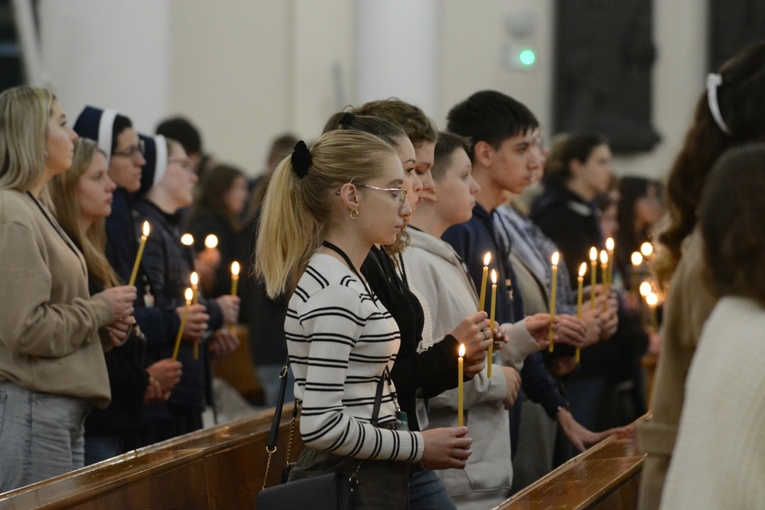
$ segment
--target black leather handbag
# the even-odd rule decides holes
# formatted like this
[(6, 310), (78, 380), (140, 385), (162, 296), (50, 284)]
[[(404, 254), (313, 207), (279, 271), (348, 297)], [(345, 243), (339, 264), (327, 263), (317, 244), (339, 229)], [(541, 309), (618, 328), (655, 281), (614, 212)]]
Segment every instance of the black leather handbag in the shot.
[[(354, 493), (358, 484), (357, 475), (361, 465), (361, 460), (357, 464), (355, 472), (347, 478), (340, 473), (334, 472), (298, 480), (287, 481), (289, 470), (293, 464), (289, 463), (292, 440), (299, 407), (296, 402), (290, 426), (290, 435), (287, 448), (286, 463), (283, 472), (281, 485), (265, 488), (271, 458), (276, 448), (287, 379), (287, 364), (280, 374), (281, 382), (279, 396), (266, 449), (268, 457), (263, 487), (257, 494), (257, 510), (303, 510), (307, 509), (318, 510), (354, 510)], [(376, 426), (382, 397), (382, 390), (387, 374), (386, 368), (377, 386), (371, 422)]]

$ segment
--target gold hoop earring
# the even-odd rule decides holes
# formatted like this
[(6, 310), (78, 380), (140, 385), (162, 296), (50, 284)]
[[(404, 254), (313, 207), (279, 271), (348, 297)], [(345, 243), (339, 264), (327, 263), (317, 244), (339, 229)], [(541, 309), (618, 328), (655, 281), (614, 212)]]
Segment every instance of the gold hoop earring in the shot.
[(359, 215), (359, 210), (351, 210), (349, 214), (351, 220), (355, 220)]
[(48, 159), (48, 155), (47, 150), (44, 150), (44, 158), (47, 159)]

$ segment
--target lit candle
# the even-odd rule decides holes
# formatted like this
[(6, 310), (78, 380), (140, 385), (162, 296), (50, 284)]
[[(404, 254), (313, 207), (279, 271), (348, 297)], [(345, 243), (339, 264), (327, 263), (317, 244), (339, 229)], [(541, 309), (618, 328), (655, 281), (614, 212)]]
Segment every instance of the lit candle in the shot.
[(658, 302), (658, 297), (655, 293), (651, 292), (646, 297), (646, 302), (650, 309), (651, 325), (654, 331), (657, 331), (657, 313), (656, 309)]
[(637, 293), (638, 290), (637, 287), (639, 268), (643, 261), (643, 257), (641, 253), (636, 251), (631, 254), (632, 273), (631, 278), (631, 284), (630, 289), (633, 293)]
[(559, 259), (559, 252), (555, 251), (551, 256), (552, 268), (552, 282), (550, 306), (550, 315), (549, 338), (549, 352), (554, 352), (554, 347), (553, 336), (554, 338), (553, 324), (555, 319), (557, 284), (557, 274)]
[(128, 284), (130, 286), (134, 285), (137, 277), (138, 269), (140, 265), (140, 261), (142, 257), (145, 247), (146, 242), (150, 232), (150, 226), (148, 221), (144, 221), (142, 228), (142, 235), (140, 239), (139, 247), (132, 271)]
[(609, 286), (613, 283), (613, 273), (615, 260), (614, 259), (614, 255), (615, 243), (613, 238), (610, 237), (606, 239), (605, 245), (609, 257), (608, 270), (608, 279), (607, 279)]
[[(490, 329), (493, 333), (496, 307), (497, 279), (496, 271), (492, 268), (491, 275), (492, 286), (491, 295), (490, 313), (489, 326)], [(492, 373), (493, 355), (493, 337), (492, 342), (489, 346), (488, 351), (488, 361), (487, 375), (490, 379)]]
[[(199, 278), (197, 272), (192, 272), (190, 276), (190, 280), (192, 293), (192, 303), (197, 305), (199, 294), (198, 288)], [(198, 342), (194, 342), (194, 359), (197, 360), (198, 358)]]
[(198, 288), (199, 280), (198, 273), (195, 271), (190, 274), (190, 281), (192, 292), (192, 303), (197, 305), (198, 301)]
[(240, 265), (237, 261), (233, 261), (231, 265), (231, 277), (232, 281), (231, 288), (231, 295), (236, 297), (237, 293), (238, 282), (240, 270)]
[(458, 426), (463, 426), (464, 422), (464, 395), (463, 372), (463, 358), (465, 354), (465, 348), (464, 344), (460, 344), (458, 362)]
[[(587, 263), (583, 262), (580, 266), (578, 275), (577, 280), (578, 284), (577, 299), (577, 318), (581, 320), (582, 318), (583, 285), (584, 276), (586, 272), (587, 268)], [(578, 363), (580, 362), (580, 349), (578, 346), (575, 351), (575, 362)]]
[(590, 260), (591, 269), (591, 273), (590, 282), (591, 280), (590, 298), (591, 308), (595, 308), (595, 300), (596, 278), (596, 274), (598, 253), (596, 247), (591, 247), (589, 256)]
[(182, 235), (180, 240), (183, 245), (189, 247), (193, 245), (194, 241), (194, 239), (192, 235), (188, 233), (186, 233)]
[(639, 290), (641, 297), (641, 317), (642, 323), (644, 327), (648, 325), (649, 320), (647, 316), (648, 310), (643, 304), (644, 301), (647, 301), (647, 296), (652, 293), (652, 287), (649, 281), (644, 281), (639, 285)]
[(601, 250), (600, 255), (601, 268), (603, 277), (604, 285), (604, 292), (606, 299), (604, 309), (608, 310), (608, 298), (610, 291), (610, 282), (608, 282), (607, 276), (608, 264), (609, 258), (606, 250)]
[(180, 326), (176, 338), (173, 353), (172, 359), (176, 362), (178, 356), (180, 345), (181, 340), (187, 317), (192, 298), (193, 292), (191, 288), (187, 288), (185, 292), (185, 308), (182, 316)]
[(479, 297), (479, 311), (484, 311), (485, 305), (485, 298), (487, 282), (488, 274), (488, 266), (491, 260), (491, 253), (487, 252), (484, 257), (484, 264), (481, 283), (481, 287)]
[(217, 236), (213, 234), (209, 234), (205, 239), (205, 247), (209, 249), (213, 249), (217, 247), (218, 243), (218, 240)]
[(653, 251), (653, 247), (651, 243), (649, 242), (645, 242), (641, 244), (641, 246), (640, 250), (643, 256), (646, 260), (652, 255)]

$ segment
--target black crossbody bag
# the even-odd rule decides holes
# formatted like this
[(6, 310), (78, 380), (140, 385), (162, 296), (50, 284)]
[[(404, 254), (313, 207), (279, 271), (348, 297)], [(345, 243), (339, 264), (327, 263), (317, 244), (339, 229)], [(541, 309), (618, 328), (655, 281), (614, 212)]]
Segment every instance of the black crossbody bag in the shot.
[[(280, 377), (281, 381), (278, 399), (266, 449), (268, 456), (263, 486), (257, 495), (257, 509), (262, 510), (304, 510), (308, 508), (315, 510), (354, 510), (354, 496), (358, 483), (358, 472), (362, 463), (358, 460), (355, 472), (348, 478), (338, 471), (299, 480), (287, 481), (289, 471), (294, 464), (289, 462), (291, 448), (299, 407), (297, 401), (293, 410), (287, 449), (286, 461), (282, 475), (282, 484), (265, 488), (272, 455), (276, 452), (279, 429), (287, 382), (288, 363), (283, 367)], [(377, 385), (371, 420), (372, 425), (377, 425), (384, 383), (389, 377), (386, 367)]]

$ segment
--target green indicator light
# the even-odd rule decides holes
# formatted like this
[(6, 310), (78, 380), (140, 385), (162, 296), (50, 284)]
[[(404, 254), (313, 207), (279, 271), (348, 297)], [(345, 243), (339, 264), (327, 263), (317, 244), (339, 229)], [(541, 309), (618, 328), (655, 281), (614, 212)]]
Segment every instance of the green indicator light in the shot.
[(536, 56), (534, 51), (530, 49), (526, 49), (521, 51), (519, 55), (519, 60), (523, 65), (528, 66), (533, 65), (536, 59)]

